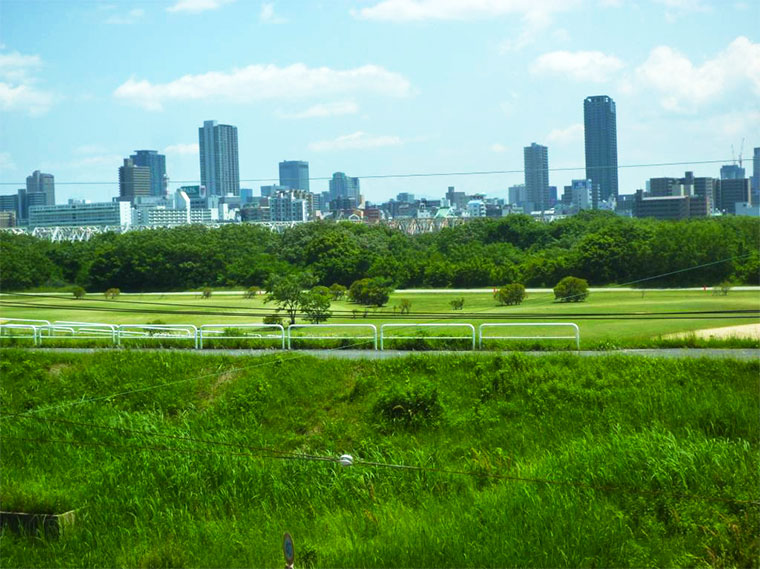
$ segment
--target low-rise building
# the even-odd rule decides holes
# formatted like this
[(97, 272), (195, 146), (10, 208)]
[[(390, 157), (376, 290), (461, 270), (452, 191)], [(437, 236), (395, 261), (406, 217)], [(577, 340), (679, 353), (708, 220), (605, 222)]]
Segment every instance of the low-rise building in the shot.
[(76, 203), (49, 206), (45, 205), (29, 206), (29, 227), (79, 226), (98, 225), (129, 226), (132, 222), (131, 204), (126, 201), (114, 201), (110, 202)]

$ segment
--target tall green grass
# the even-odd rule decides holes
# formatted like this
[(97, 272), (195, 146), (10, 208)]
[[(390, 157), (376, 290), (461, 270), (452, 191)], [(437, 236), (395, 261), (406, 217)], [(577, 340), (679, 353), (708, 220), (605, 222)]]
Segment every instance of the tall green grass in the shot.
[[(582, 359), (570, 354), (543, 357), (484, 355), (419, 356), (379, 361), (319, 360), (290, 352), (236, 360), (178, 352), (73, 354), (4, 351), (0, 363), (1, 445), (0, 506), (34, 510), (79, 510), (76, 528), (59, 540), (2, 533), (0, 547), (5, 566), (261, 567), (282, 564), (281, 537), (285, 530), (294, 536), (297, 567), (629, 566), (745, 566), (755, 564), (760, 552), (756, 535), (760, 514), (758, 505), (705, 500), (696, 497), (758, 499), (760, 368), (759, 362), (641, 359), (623, 356)], [(276, 458), (251, 451), (252, 456), (231, 456), (242, 449), (36, 420), (32, 416), (53, 418), (334, 457), (347, 452), (359, 460), (420, 466), (428, 470), (409, 470)], [(85, 446), (12, 440), (8, 437), (92, 443), (111, 446)], [(491, 478), (486, 474), (576, 484), (572, 486)], [(126, 395), (73, 405), (67, 404), (127, 391)], [(466, 476), (430, 470), (434, 468), (469, 472)], [(31, 411), (30, 419), (6, 416)]]

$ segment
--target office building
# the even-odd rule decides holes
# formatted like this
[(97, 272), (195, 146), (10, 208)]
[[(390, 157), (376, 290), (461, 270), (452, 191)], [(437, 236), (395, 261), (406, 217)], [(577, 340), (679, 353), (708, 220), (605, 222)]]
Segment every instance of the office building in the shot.
[(760, 147), (755, 147), (753, 155), (753, 172), (751, 186), (752, 191), (756, 199), (760, 204)]
[(307, 221), (308, 217), (308, 205), (306, 199), (299, 199), (295, 191), (282, 191), (269, 198), (270, 214), (271, 221)]
[(481, 200), (470, 200), (467, 204), (467, 212), (470, 217), (486, 217), (486, 204)]
[(520, 206), (527, 201), (527, 197), (525, 184), (519, 184), (508, 187), (508, 203), (511, 205), (516, 205)]
[(591, 180), (583, 180), (573, 179), (570, 186), (565, 187), (565, 193), (569, 195), (570, 206), (576, 211), (592, 209), (593, 207), (593, 188)]
[(135, 150), (135, 154), (131, 155), (130, 158), (133, 162), (135, 166), (146, 167), (150, 168), (150, 195), (157, 197), (165, 197), (167, 192), (168, 178), (166, 172), (166, 157), (154, 150)]
[(114, 201), (110, 202), (88, 203), (73, 203), (62, 205), (48, 205), (30, 206), (29, 211), (29, 227), (62, 226), (75, 226), (98, 225), (126, 226), (131, 224), (132, 220), (131, 205), (126, 201)]
[(524, 162), (525, 184), (528, 209), (538, 211), (543, 211), (550, 208), (549, 180), (548, 163), (548, 147), (537, 144), (532, 142), (531, 146), (524, 148)]
[(54, 178), (53, 174), (41, 173), (38, 169), (32, 173), (32, 175), (26, 178), (26, 194), (39, 193), (45, 195), (44, 205), (55, 205), (55, 193)]
[(685, 219), (695, 217), (705, 217), (711, 214), (709, 200), (702, 196), (679, 195), (650, 197), (644, 197), (643, 190), (637, 190), (633, 207), (633, 217), (650, 217), (658, 219)]
[(230, 125), (221, 125), (214, 121), (204, 121), (204, 126), (199, 128), (199, 145), (200, 157), (201, 185), (205, 186), (210, 195), (224, 196), (228, 194), (239, 195), (240, 184), (238, 152), (238, 141), (237, 128)]
[(598, 186), (600, 200), (607, 201), (609, 197), (618, 195), (618, 166), (616, 120), (616, 104), (609, 96), (588, 96), (584, 101), (584, 126), (585, 148), (586, 178), (592, 180), (592, 186)]
[(263, 197), (269, 197), (276, 194), (279, 191), (286, 191), (290, 189), (289, 187), (280, 185), (264, 185), (260, 187), (260, 195)]
[(309, 163), (306, 161), (283, 161), (279, 163), (279, 185), (292, 189), (309, 191)]
[(133, 202), (137, 196), (143, 196), (147, 197), (151, 195), (151, 173), (150, 168), (143, 166), (136, 166), (131, 159), (124, 159), (124, 164), (119, 169), (119, 200)]
[(403, 203), (413, 203), (415, 202), (415, 198), (414, 194), (406, 192), (402, 192), (397, 194), (396, 201)]
[(729, 164), (721, 167), (720, 172), (720, 176), (721, 180), (729, 180), (744, 179), (746, 175), (746, 172), (744, 168), (736, 164)]
[(449, 186), (445, 197), (448, 202), (449, 207), (453, 208), (457, 210), (465, 210), (467, 203), (469, 200), (465, 192), (459, 191), (455, 191), (455, 186)]
[(15, 227), (17, 224), (16, 211), (6, 211), (0, 210), (0, 228), (8, 228)]
[(741, 179), (723, 179), (717, 182), (717, 199), (716, 207), (724, 213), (731, 214), (736, 214), (737, 210), (737, 204), (743, 203), (752, 206), (752, 198), (749, 178)]
[(353, 198), (358, 205), (360, 201), (360, 183), (359, 178), (346, 176), (344, 172), (335, 172), (329, 182), (329, 193), (330, 201), (346, 198)]

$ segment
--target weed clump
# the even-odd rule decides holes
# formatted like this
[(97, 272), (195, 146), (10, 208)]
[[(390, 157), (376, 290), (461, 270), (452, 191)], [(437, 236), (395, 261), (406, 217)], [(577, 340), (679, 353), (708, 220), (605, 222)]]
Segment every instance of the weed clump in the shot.
[(410, 430), (417, 430), (421, 428), (437, 425), (443, 412), (443, 407), (440, 401), (437, 387), (426, 381), (413, 384), (408, 380), (402, 385), (394, 384), (382, 392), (374, 406), (375, 415), (380, 419), (383, 424)]

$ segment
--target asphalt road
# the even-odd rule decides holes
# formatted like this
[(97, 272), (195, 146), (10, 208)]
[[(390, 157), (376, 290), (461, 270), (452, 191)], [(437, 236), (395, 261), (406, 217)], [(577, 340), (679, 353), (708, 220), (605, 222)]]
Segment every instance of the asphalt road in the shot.
[[(480, 356), (522, 354), (536, 357), (561, 354), (574, 355), (581, 357), (623, 356), (656, 357), (672, 359), (702, 358), (721, 359), (734, 359), (747, 361), (760, 360), (760, 349), (698, 349), (678, 348), (676, 349), (630, 349), (606, 351), (532, 351), (518, 352), (502, 351), (424, 351), (420, 352), (388, 350), (381, 351), (367, 350), (292, 350), (288, 351), (276, 350), (218, 350), (214, 349), (202, 350), (174, 350), (148, 349), (130, 350), (144, 352), (177, 352), (219, 356), (224, 355), (236, 357), (245, 356), (263, 356), (279, 354), (288, 354), (318, 357), (324, 359), (334, 358), (339, 359), (388, 359), (406, 357), (417, 355), (437, 355), (442, 357), (471, 354)], [(89, 353), (115, 351), (123, 348), (98, 349), (94, 348), (24, 348), (29, 351), (68, 353)], [(1, 348), (0, 356), (3, 350), (11, 348)]]

